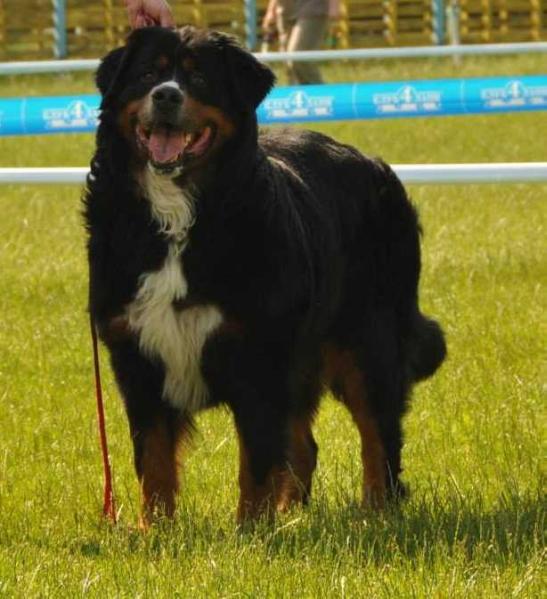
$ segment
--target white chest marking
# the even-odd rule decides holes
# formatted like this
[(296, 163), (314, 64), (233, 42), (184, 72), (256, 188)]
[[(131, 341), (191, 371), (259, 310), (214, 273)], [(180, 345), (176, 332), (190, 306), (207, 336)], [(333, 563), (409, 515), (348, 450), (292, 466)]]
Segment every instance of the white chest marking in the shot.
[(145, 192), (151, 204), (154, 217), (159, 223), (162, 231), (172, 239), (166, 259), (160, 269), (143, 275), (135, 298), (127, 309), (130, 328), (138, 334), (141, 351), (152, 358), (160, 358), (165, 368), (163, 395), (173, 406), (191, 413), (203, 407), (207, 399), (207, 389), (201, 373), (200, 363), (203, 346), (210, 335), (222, 322), (222, 315), (214, 305), (199, 305), (177, 312), (172, 301), (184, 299), (188, 291), (181, 257), (187, 233), (193, 222), (193, 202), (168, 179), (150, 173), (145, 179)]
[(145, 169), (143, 187), (146, 196), (150, 202), (154, 218), (160, 224), (160, 230), (176, 242), (183, 243), (194, 222), (194, 200), (190, 194), (180, 189), (168, 176), (157, 174), (151, 169)]

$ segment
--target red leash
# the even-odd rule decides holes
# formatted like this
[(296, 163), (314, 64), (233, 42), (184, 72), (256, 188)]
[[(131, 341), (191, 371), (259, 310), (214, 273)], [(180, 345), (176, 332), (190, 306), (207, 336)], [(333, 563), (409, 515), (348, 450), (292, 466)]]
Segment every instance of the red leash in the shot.
[(103, 460), (104, 478), (103, 515), (115, 524), (117, 520), (114, 497), (113, 494), (112, 477), (107, 442), (103, 401), (100, 371), (97, 334), (92, 316), (90, 314), (90, 320), (93, 350), (95, 382), (97, 405), (97, 412), (100, 440)]

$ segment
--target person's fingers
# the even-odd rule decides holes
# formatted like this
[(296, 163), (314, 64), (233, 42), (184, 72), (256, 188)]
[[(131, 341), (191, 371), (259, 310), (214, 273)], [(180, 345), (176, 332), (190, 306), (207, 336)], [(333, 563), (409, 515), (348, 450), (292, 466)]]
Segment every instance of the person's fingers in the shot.
[(131, 1), (127, 1), (126, 4), (127, 11), (129, 23), (132, 28), (137, 28), (137, 20), (140, 12), (141, 6), (140, 8), (140, 3)]
[(158, 23), (156, 19), (147, 14), (143, 14), (144, 26), (145, 27), (149, 27), (158, 25)]
[(162, 0), (143, 1), (131, 0), (126, 0), (126, 4), (129, 23), (132, 29), (158, 25), (169, 27), (175, 27), (175, 22), (172, 12), (168, 4)]
[(147, 27), (147, 21), (145, 15), (141, 13), (138, 13), (135, 19), (135, 23), (133, 27), (136, 29)]
[(166, 6), (161, 12), (159, 21), (161, 26), (166, 27), (174, 27), (175, 23), (173, 15), (170, 9)]

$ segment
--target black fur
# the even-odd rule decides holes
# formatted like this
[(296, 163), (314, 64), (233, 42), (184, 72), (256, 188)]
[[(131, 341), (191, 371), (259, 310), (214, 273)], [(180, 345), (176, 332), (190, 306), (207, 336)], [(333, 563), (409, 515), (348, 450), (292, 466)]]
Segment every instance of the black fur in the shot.
[[(257, 485), (263, 484), (274, 466), (284, 467), (288, 455), (290, 419), (312, 419), (324, 386), (330, 384), (345, 402), (342, 370), (325, 383), (326, 346), (349, 359), (362, 375), (366, 391), (363, 401), (379, 432), (385, 452), (385, 475), (389, 488), (400, 493), (401, 418), (413, 383), (433, 374), (445, 357), (444, 339), (439, 325), (421, 314), (417, 303), (420, 268), (419, 229), (417, 216), (401, 184), (389, 166), (316, 132), (278, 129), (258, 135), (254, 110), (273, 85), (273, 74), (227, 36), (188, 29), (179, 34), (156, 28), (134, 33), (126, 47), (106, 56), (97, 74), (97, 84), (105, 99), (85, 201), (85, 217), (89, 235), (90, 311), (109, 350), (116, 377), (125, 402), (134, 440), (137, 471), (141, 477), (142, 446), (139, 441), (157, 419), (164, 419), (175, 438), (178, 419), (192, 420), (192, 414), (179, 414), (162, 399), (163, 364), (141, 353), (137, 339), (120, 317), (137, 292), (140, 276), (160, 268), (167, 255), (167, 240), (152, 217), (150, 207), (133, 178), (142, 165), (118, 125), (118, 114), (127, 103), (146, 94), (152, 85), (140, 75), (153, 55), (190, 55), (199, 72), (180, 76), (183, 90), (205, 105), (216, 107), (234, 123), (235, 133), (199, 168), (180, 175), (178, 185), (197, 189), (196, 218), (181, 258), (189, 290), (187, 298), (174, 309), (210, 304), (218, 306), (227, 324), (209, 337), (201, 357), (201, 368), (209, 390), (208, 406), (228, 405), (250, 456), (250, 470)], [(309, 444), (314, 462), (317, 448), (310, 432)]]

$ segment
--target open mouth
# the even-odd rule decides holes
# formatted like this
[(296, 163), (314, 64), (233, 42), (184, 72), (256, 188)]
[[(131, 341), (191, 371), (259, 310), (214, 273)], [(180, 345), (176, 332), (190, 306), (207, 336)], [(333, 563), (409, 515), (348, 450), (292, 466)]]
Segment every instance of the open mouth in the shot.
[(186, 160), (203, 156), (211, 146), (215, 137), (215, 131), (213, 126), (206, 125), (203, 129), (191, 132), (187, 132), (159, 126), (148, 129), (139, 124), (136, 130), (138, 143), (146, 152), (153, 167), (161, 171), (170, 171), (183, 165)]

